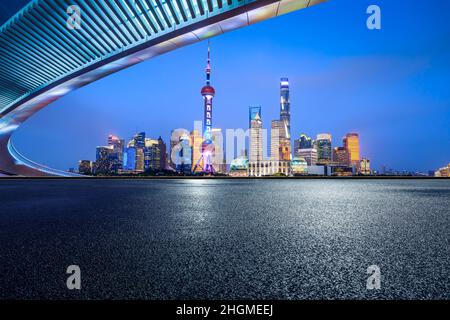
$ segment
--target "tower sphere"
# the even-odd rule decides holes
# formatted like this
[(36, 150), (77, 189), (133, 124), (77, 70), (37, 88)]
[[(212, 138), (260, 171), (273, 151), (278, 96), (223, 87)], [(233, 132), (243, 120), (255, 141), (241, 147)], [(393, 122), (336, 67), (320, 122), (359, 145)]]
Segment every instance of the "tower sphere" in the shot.
[(211, 96), (215, 96), (215, 90), (212, 86), (208, 85), (205, 85), (201, 90), (201, 95), (204, 96), (210, 95)]

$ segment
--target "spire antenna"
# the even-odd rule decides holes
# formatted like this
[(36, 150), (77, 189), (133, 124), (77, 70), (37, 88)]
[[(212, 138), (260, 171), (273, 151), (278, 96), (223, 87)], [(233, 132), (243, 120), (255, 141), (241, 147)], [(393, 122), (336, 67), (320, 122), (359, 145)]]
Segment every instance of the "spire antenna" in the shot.
[(208, 39), (208, 48), (207, 59), (206, 76), (206, 82), (208, 86), (210, 83), (211, 67), (210, 50), (210, 42)]

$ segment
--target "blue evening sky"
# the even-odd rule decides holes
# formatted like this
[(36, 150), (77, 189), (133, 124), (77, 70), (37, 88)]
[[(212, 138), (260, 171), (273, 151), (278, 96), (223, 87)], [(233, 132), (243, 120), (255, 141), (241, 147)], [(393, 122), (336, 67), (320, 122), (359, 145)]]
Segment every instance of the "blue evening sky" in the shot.
[[(440, 167), (450, 162), (450, 1), (438, 0), (423, 1), (391, 0), (332, 0), (323, 4), (253, 25), (212, 39), (212, 83), (216, 90), (214, 105), (214, 127), (227, 128), (246, 128), (248, 124), (248, 106), (261, 104), (264, 127), (270, 128), (270, 121), (279, 116), (279, 78), (286, 77), (290, 78), (292, 134), (295, 139), (302, 132), (313, 136), (326, 131), (332, 134), (334, 146), (341, 146), (344, 134), (353, 130), (360, 134), (362, 155), (371, 159), (374, 168), (384, 165), (389, 168), (424, 171)], [(202, 119), (203, 106), (200, 89), (204, 83), (204, 72), (207, 42), (201, 42), (160, 56), (107, 77), (69, 94), (40, 112), (24, 124), (13, 137), (16, 147), (25, 155), (36, 161), (61, 169), (76, 167), (79, 159), (95, 159), (95, 146), (106, 144), (108, 134), (112, 133), (128, 139), (138, 130), (156, 138), (160, 135), (168, 142), (171, 128), (192, 129), (194, 120)], [(366, 8), (372, 4), (380, 5), (382, 12), (382, 30), (367, 30), (366, 25)]]

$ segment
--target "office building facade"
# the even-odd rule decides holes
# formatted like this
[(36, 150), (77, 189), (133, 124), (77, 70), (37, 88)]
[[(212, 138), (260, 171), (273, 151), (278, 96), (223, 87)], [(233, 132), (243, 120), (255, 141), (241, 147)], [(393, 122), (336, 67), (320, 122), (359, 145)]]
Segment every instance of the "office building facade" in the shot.
[(316, 145), (318, 157), (317, 163), (320, 164), (329, 164), (332, 160), (332, 147), (331, 134), (325, 133), (321, 133), (323, 134), (318, 134), (316, 140)]
[(347, 149), (349, 153), (351, 166), (352, 165), (359, 167), (360, 163), (360, 150), (359, 137), (358, 133), (348, 133), (343, 139), (343, 147)]
[(298, 152), (298, 157), (303, 158), (304, 158), (308, 165), (309, 166), (316, 165), (318, 160), (318, 156), (317, 151), (315, 148), (309, 148), (307, 149), (299, 149)]

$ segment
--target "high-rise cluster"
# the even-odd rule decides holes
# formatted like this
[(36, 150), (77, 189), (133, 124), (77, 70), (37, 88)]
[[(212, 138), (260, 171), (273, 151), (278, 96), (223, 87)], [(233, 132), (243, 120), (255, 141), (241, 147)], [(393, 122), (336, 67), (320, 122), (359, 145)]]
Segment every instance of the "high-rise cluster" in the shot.
[(79, 161), (79, 173), (90, 175), (116, 175), (125, 174), (154, 173), (165, 172), (167, 164), (166, 145), (161, 136), (157, 139), (146, 138), (145, 132), (141, 132), (134, 135), (134, 137), (125, 144), (125, 140), (109, 134), (107, 146), (100, 146), (96, 148), (96, 158), (95, 162), (88, 160), (83, 160)]
[(291, 162), (292, 158), (291, 151), (290, 112), (289, 82), (287, 78), (281, 78), (280, 85), (280, 118), (272, 121), (271, 125), (270, 148), (270, 159), (265, 159), (263, 147), (263, 125), (261, 113), (261, 107), (250, 107), (249, 132), (249, 144), (250, 150), (248, 175), (257, 177), (271, 175), (290, 175), (291, 171)]
[(330, 133), (319, 133), (314, 140), (305, 134), (301, 134), (299, 138), (294, 141), (294, 155), (305, 159), (309, 168), (308, 172), (311, 174), (344, 175), (351, 175), (358, 174), (367, 175), (371, 174), (370, 163), (368, 159), (360, 157), (360, 146), (358, 133), (353, 132), (345, 135), (342, 141), (344, 145), (332, 148), (332, 138)]
[[(358, 174), (371, 175), (370, 161), (360, 156), (359, 133), (347, 133), (342, 141), (342, 146), (333, 147), (331, 133), (318, 133), (314, 139), (303, 133), (294, 142), (291, 149), (291, 107), (289, 78), (282, 77), (279, 83), (279, 118), (271, 121), (270, 132), (270, 150), (265, 150), (268, 139), (263, 125), (262, 106), (249, 106), (248, 141), (248, 149), (245, 141), (236, 147), (237, 155), (228, 168), (225, 162), (225, 144), (223, 132), (220, 128), (213, 128), (213, 101), (216, 91), (211, 84), (211, 61), (210, 48), (208, 43), (207, 62), (205, 71), (206, 81), (200, 92), (203, 99), (203, 121), (191, 131), (182, 129), (172, 130), (169, 155), (166, 155), (166, 146), (162, 138), (156, 139), (146, 138), (145, 132), (137, 133), (126, 145), (124, 140), (112, 135), (108, 139), (108, 145), (97, 147), (95, 163), (85, 160), (79, 162), (79, 173), (98, 175), (156, 173), (191, 175), (207, 175), (228, 174), (232, 176), (242, 176), (259, 177), (263, 176), (320, 175), (351, 175)], [(234, 154), (236, 149), (229, 150)]]

